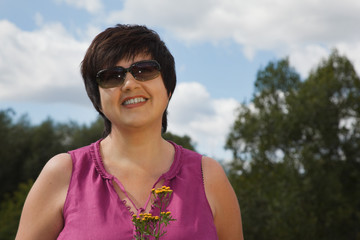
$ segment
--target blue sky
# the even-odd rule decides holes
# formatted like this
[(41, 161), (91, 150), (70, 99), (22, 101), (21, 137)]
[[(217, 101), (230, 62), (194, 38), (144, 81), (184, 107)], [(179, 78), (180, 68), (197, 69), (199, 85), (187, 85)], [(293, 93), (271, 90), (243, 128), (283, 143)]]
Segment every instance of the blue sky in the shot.
[(26, 113), (35, 125), (49, 117), (61, 122), (72, 120), (82, 123), (91, 123), (97, 116), (85, 94), (79, 72), (79, 65), (90, 42), (99, 32), (117, 23), (128, 23), (145, 24), (159, 33), (175, 57), (178, 80), (178, 85), (169, 108), (169, 130), (180, 135), (187, 134), (196, 142), (197, 148), (201, 153), (220, 159), (229, 159), (231, 154), (222, 149), (230, 127), (235, 118), (235, 109), (241, 103), (251, 101), (256, 72), (270, 61), (288, 56), (291, 63), (304, 79), (312, 68), (335, 47), (352, 61), (359, 73), (360, 67), (360, 35), (357, 22), (360, 22), (360, 2), (356, 0), (320, 0), (316, 1), (280, 0), (255, 0), (251, 1), (229, 0), (151, 0), (125, 0), (121, 1), (109, 0), (0, 0), (0, 109), (14, 108), (18, 115)]

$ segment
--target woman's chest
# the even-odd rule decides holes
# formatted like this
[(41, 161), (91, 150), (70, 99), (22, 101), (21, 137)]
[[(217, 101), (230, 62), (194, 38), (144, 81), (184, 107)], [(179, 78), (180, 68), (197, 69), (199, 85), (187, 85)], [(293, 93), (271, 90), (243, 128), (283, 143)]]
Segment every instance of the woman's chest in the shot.
[[(133, 239), (134, 235), (134, 225), (132, 221), (133, 216), (127, 204), (119, 197), (112, 184), (109, 183), (105, 186), (88, 191), (84, 188), (82, 193), (79, 192), (76, 196), (70, 196), (64, 210), (65, 220), (64, 228), (58, 239), (105, 239)], [(196, 194), (188, 192), (185, 188), (179, 188), (172, 184), (173, 193), (167, 206), (163, 210), (169, 211), (175, 220), (170, 222), (168, 226), (161, 228), (167, 233), (160, 239), (217, 239), (211, 211), (207, 202), (206, 198), (202, 197), (203, 194), (199, 190)], [(159, 211), (152, 211), (154, 216), (159, 214)]]

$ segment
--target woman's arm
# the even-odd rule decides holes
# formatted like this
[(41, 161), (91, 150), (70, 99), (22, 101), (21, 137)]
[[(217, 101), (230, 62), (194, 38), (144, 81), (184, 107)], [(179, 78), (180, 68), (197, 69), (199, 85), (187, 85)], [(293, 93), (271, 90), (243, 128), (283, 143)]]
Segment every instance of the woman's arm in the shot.
[(70, 155), (63, 153), (55, 156), (46, 164), (30, 191), (25, 202), (22, 213), (16, 238), (16, 240), (39, 240), (56, 239), (58, 235), (63, 227), (63, 216), (62, 212), (71, 176), (72, 168), (72, 161)]
[(202, 162), (205, 190), (210, 206), (213, 212), (214, 220), (218, 236), (220, 240), (243, 240), (243, 236), (240, 209), (238, 201), (234, 191), (221, 165), (213, 159), (208, 157), (203, 157)]

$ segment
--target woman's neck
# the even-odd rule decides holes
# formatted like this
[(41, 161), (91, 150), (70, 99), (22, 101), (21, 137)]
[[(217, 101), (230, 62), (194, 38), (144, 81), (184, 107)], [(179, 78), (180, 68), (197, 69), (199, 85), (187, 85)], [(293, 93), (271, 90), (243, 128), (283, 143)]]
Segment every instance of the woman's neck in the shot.
[(162, 138), (160, 128), (158, 132), (153, 129), (149, 129), (148, 131), (134, 131), (130, 132), (124, 131), (119, 131), (116, 129), (112, 129), (112, 132), (101, 142), (102, 153), (105, 161), (109, 161), (126, 166), (136, 165), (146, 169), (151, 169), (162, 166), (165, 168), (169, 168), (173, 160), (174, 150), (173, 146)]

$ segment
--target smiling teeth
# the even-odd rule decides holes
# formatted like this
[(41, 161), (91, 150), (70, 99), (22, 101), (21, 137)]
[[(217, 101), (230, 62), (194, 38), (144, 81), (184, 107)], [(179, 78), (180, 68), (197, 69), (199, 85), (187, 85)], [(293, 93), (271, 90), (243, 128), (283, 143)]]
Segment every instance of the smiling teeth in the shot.
[(126, 100), (123, 104), (125, 105), (134, 104), (142, 102), (144, 102), (147, 100), (143, 98), (134, 98), (132, 99)]

